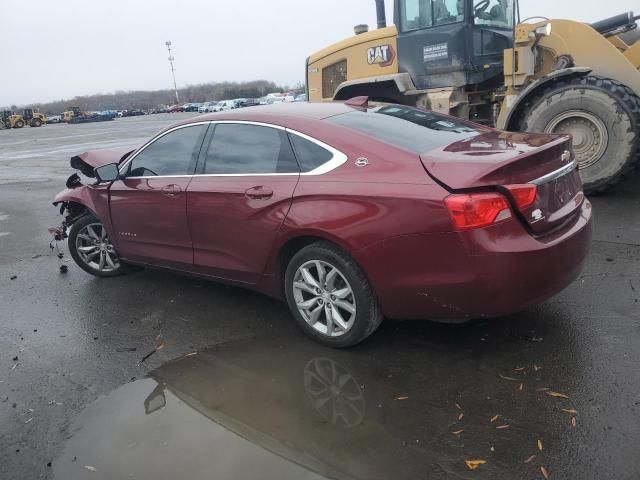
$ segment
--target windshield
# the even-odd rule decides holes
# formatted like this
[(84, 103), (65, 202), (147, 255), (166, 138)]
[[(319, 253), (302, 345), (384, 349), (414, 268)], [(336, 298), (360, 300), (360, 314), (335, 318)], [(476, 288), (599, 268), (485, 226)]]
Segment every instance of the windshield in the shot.
[(501, 28), (513, 29), (514, 0), (474, 0), (474, 24), (479, 25)]

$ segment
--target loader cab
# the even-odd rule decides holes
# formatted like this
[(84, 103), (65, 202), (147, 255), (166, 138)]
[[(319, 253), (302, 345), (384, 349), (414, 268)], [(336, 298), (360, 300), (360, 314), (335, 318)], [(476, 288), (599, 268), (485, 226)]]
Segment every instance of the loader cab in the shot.
[(513, 46), (514, 11), (517, 12), (517, 0), (395, 0), (394, 20), (398, 30), (397, 42), (399, 69), (401, 73), (409, 73), (417, 89), (448, 88), (490, 89), (503, 81), (503, 51)]
[(34, 117), (34, 110), (30, 108), (28, 108), (23, 110), (23, 115), (24, 119), (29, 121), (33, 119)]

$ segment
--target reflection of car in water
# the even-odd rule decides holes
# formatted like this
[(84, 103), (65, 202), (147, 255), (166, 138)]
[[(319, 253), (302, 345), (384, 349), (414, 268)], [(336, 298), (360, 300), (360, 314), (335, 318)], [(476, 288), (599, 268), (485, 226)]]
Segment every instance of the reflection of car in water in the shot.
[[(545, 438), (545, 454), (552, 458), (565, 448), (562, 438), (571, 427), (556, 403), (543, 406), (537, 387), (547, 384), (546, 371), (508, 374), (522, 377), (527, 387), (519, 392), (516, 384), (498, 378), (494, 362), (531, 364), (532, 358), (541, 352), (522, 353), (522, 344), (507, 341), (488, 361), (464, 353), (463, 345), (476, 341), (477, 328), (465, 327), (464, 331), (443, 333), (434, 328), (418, 336), (407, 333), (399, 355), (396, 340), (380, 341), (368, 350), (340, 351), (324, 348), (295, 334), (233, 342), (181, 357), (151, 372), (150, 379), (127, 384), (88, 408), (60, 460), (53, 466), (57, 477), (73, 480), (74, 457), (98, 468), (106, 478), (124, 478), (131, 473), (137, 478), (169, 478), (176, 471), (185, 478), (333, 479), (392, 480), (431, 478), (466, 478), (464, 459), (487, 457), (491, 462), (482, 468), (486, 479), (527, 478), (537, 467), (523, 463), (535, 447), (536, 433)], [(575, 365), (566, 365), (568, 376), (575, 374)], [(248, 474), (246, 465), (252, 465), (260, 473)], [(502, 416), (495, 424), (489, 421), (498, 412)], [(503, 430), (494, 428), (505, 423), (513, 428)], [(465, 430), (461, 436), (451, 432)], [(553, 413), (544, 408), (554, 406)]]

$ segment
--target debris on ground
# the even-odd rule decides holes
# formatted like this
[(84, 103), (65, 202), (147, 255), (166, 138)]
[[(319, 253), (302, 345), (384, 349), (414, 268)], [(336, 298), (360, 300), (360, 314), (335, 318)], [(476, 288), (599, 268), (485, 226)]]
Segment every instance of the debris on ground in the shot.
[(162, 337), (162, 334), (159, 334), (156, 338), (156, 347), (150, 352), (143, 357), (138, 363), (138, 365), (142, 364), (143, 363), (149, 358), (156, 353), (161, 350), (165, 347), (165, 343)]
[(577, 414), (578, 412), (574, 409), (564, 409), (564, 408), (560, 411), (570, 414)]
[(519, 379), (507, 376), (500, 374), (498, 374), (499, 377), (504, 380), (518, 382), (521, 380)]
[(550, 396), (554, 397), (559, 398), (569, 399), (570, 397), (568, 395), (561, 393), (553, 391), (546, 391), (545, 393)]
[(490, 419), (490, 423), (494, 423), (499, 417), (501, 415), (497, 414)]
[(118, 347), (117, 349), (116, 347), (116, 352), (133, 352), (137, 351), (137, 347)]
[(17, 279), (17, 275), (12, 275), (10, 278), (10, 280), (15, 280)]
[(542, 451), (543, 449), (543, 445), (541, 440), (539, 438), (537, 441), (537, 446), (538, 450)]
[(536, 458), (536, 455), (531, 455), (531, 456), (527, 458), (524, 462), (526, 464), (530, 463), (530, 462)]
[(571, 424), (573, 428), (575, 428), (577, 424), (576, 417), (572, 417), (571, 420)]
[(18, 356), (16, 356), (12, 358), (12, 361), (17, 362), (18, 360)]
[(480, 465), (486, 464), (486, 460), (465, 460), (465, 463), (468, 469), (472, 471), (477, 469)]
[(545, 479), (545, 480), (549, 480), (549, 474), (545, 467), (543, 466), (541, 466), (540, 469), (542, 474)]
[(462, 420), (463, 416), (464, 418), (464, 414), (462, 411), (458, 416), (458, 421)]
[(458, 430), (450, 433), (454, 434), (453, 435), (457, 436), (464, 432), (464, 430), (462, 429), (460, 430)]
[(506, 424), (504, 425), (500, 425), (495, 428), (497, 429), (505, 429), (510, 427), (510, 425)]
[(90, 471), (95, 472), (98, 470), (95, 467), (87, 465), (85, 465), (84, 468)]
[(407, 396), (399, 396), (401, 397), (396, 397), (395, 400), (400, 400), (398, 401), (405, 400), (409, 399), (409, 397)]

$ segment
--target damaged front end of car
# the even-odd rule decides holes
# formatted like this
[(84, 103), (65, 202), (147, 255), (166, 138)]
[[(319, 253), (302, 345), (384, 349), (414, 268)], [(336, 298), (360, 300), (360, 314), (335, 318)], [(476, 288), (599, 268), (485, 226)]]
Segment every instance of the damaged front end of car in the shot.
[[(74, 173), (66, 180), (66, 189), (58, 193), (53, 200), (53, 205), (59, 207), (59, 211), (63, 218), (61, 225), (47, 228), (54, 241), (61, 241), (66, 239), (68, 230), (76, 221), (88, 214), (92, 214), (99, 218), (108, 212), (108, 206), (106, 200), (107, 193), (106, 188), (96, 176), (96, 169), (109, 164), (120, 164), (135, 151), (135, 147), (123, 147), (125, 148), (98, 150), (90, 151), (71, 157), (69, 165), (80, 173)], [(81, 174), (88, 179), (83, 181)]]

